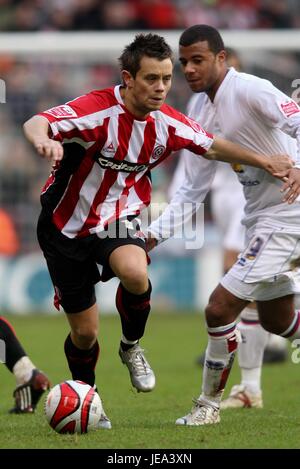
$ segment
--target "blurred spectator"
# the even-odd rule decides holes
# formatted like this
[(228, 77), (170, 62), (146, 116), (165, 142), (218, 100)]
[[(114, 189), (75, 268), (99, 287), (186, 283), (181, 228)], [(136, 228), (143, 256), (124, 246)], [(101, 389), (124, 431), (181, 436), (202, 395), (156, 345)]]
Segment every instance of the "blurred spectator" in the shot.
[(51, 2), (44, 0), (0, 0), (0, 30), (9, 31), (62, 30), (60, 31), (82, 30), (169, 29), (181, 29), (187, 26), (198, 23), (204, 23), (225, 29), (274, 28), (298, 28), (300, 23), (300, 5), (298, 0), (154, 0), (93, 0), (55, 0)]
[(182, 24), (180, 12), (174, 1), (168, 0), (145, 0), (143, 1), (133, 0), (136, 7), (137, 13), (140, 18), (143, 25), (145, 29), (174, 29), (182, 27)]
[(17, 233), (12, 219), (8, 213), (4, 209), (0, 208), (0, 256), (15, 256), (19, 249), (19, 242)]
[[(292, 28), (293, 24), (289, 1), (283, 0), (262, 0), (260, 3), (260, 7), (258, 11), (258, 15), (259, 19), (258, 26), (267, 29), (272, 28), (283, 29)], [(298, 6), (298, 13), (299, 11), (299, 4)]]
[(135, 7), (134, 3), (126, 0), (110, 0), (103, 3), (103, 15), (104, 29), (125, 30), (131, 29), (135, 29), (143, 27), (143, 18), (138, 19), (138, 12)]

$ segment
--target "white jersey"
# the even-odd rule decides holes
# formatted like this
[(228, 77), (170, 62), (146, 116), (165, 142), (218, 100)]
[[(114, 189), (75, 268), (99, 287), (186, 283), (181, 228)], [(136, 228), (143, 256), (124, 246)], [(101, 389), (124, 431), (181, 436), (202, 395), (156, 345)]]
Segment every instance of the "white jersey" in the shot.
[[(217, 92), (213, 103), (205, 93), (194, 94), (189, 103), (187, 114), (199, 122), (207, 130), (250, 149), (267, 155), (278, 154), (288, 154), (295, 160), (296, 164), (300, 165), (300, 108), (293, 100), (273, 86), (271, 82), (248, 74), (236, 72), (232, 67), (228, 72)], [(243, 187), (246, 201), (244, 223), (248, 227), (262, 220), (271, 224), (293, 227), (299, 224), (300, 210), (299, 201), (291, 205), (282, 202), (283, 195), (280, 191), (282, 182), (261, 169), (242, 165), (235, 165), (234, 169)], [(186, 162), (185, 179), (173, 198), (170, 205), (160, 218), (150, 225), (149, 230), (160, 242), (165, 236), (170, 226), (170, 214), (173, 204), (177, 206), (187, 202), (202, 202), (211, 186), (218, 162), (192, 159), (188, 151), (183, 151)]]

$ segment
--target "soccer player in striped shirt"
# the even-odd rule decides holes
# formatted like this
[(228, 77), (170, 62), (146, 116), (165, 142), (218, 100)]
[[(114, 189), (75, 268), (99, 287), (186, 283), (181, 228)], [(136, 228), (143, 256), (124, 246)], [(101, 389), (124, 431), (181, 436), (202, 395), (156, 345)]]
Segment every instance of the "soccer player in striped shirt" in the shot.
[[(107, 89), (94, 91), (34, 116), (24, 124), (25, 135), (40, 155), (53, 161), (53, 170), (42, 191), (41, 199), (42, 209), (38, 224), (38, 237), (55, 289), (55, 305), (64, 307), (71, 331), (65, 342), (65, 351), (72, 377), (94, 385), (95, 379), (94, 371), (99, 354), (98, 333), (98, 310), (96, 302), (94, 284), (117, 276), (120, 281), (116, 296), (116, 305), (121, 317), (122, 334), (119, 352), (122, 362), (127, 365), (133, 386), (139, 391), (148, 392), (155, 387), (155, 376), (139, 344), (142, 337), (150, 310), (151, 285), (148, 278), (145, 240), (139, 228), (137, 217), (142, 209), (148, 206), (151, 200), (151, 171), (174, 151), (186, 148), (196, 154), (195, 158), (207, 158), (253, 165), (265, 169), (272, 174), (283, 176), (291, 165), (289, 158), (283, 155), (273, 159), (265, 155), (252, 152), (208, 133), (197, 123), (164, 103), (171, 85), (173, 66), (172, 50), (162, 37), (154, 34), (139, 34), (124, 50), (119, 60), (123, 84)], [(100, 278), (97, 264), (101, 264), (103, 268)], [(111, 425), (107, 418), (107, 429)]]

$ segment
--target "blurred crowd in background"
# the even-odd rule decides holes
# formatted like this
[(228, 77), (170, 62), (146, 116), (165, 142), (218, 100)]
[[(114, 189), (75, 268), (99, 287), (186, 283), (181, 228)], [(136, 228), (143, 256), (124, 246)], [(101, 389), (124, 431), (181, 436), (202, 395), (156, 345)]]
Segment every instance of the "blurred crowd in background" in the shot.
[[(40, 208), (39, 194), (51, 168), (47, 162), (41, 160), (26, 143), (22, 133), (22, 123), (35, 113), (65, 102), (92, 89), (100, 89), (119, 83), (120, 77), (117, 63), (104, 63), (96, 54), (93, 60), (85, 61), (85, 56), (74, 51), (72, 57), (59, 56), (55, 59), (34, 55), (28, 59), (0, 53), (0, 77), (6, 83), (6, 104), (0, 104), (0, 206), (13, 220), (19, 240), (18, 252), (24, 253), (38, 249), (35, 227)], [(300, 2), (293, 0), (229, 0), (125, 0), (51, 0), (0, 0), (0, 31), (98, 30), (119, 29), (151, 30), (175, 28), (179, 30), (196, 23), (207, 23), (219, 28), (291, 28), (300, 26)], [(270, 79), (281, 89), (289, 95), (293, 92), (292, 81), (300, 76), (299, 53), (260, 51), (244, 52), (241, 57), (246, 71)], [(175, 154), (153, 173), (153, 201), (159, 202), (168, 200), (167, 189), (177, 162)], [(178, 65), (176, 65), (172, 88), (167, 102), (181, 110), (185, 110), (190, 93)], [(210, 220), (209, 199), (205, 211), (206, 220)], [(120, 52), (124, 45), (120, 43)]]
[(285, 28), (298, 28), (300, 24), (300, 5), (298, 0), (100, 0), (45, 0), (0, 0), (0, 31), (34, 31), (41, 30), (45, 31), (54, 30), (64, 31), (79, 30), (111, 30), (146, 29), (181, 29), (196, 23), (207, 23), (217, 28), (228, 29)]

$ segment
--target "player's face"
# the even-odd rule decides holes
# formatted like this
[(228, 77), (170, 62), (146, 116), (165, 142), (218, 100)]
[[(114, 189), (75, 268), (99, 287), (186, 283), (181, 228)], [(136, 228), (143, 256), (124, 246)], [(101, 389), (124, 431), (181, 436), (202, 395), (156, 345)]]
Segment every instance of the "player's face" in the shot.
[(190, 87), (193, 92), (209, 92), (212, 90), (217, 89), (224, 76), (224, 70), (226, 69), (225, 62), (225, 52), (223, 51), (216, 54), (210, 50), (207, 41), (201, 41), (188, 46), (179, 46), (179, 60), (186, 79)]
[(154, 58), (147, 57), (143, 57), (140, 64), (140, 68), (135, 77), (134, 77), (128, 72), (123, 72), (123, 78), (126, 84), (125, 103), (126, 107), (136, 116), (142, 118), (146, 116), (149, 112), (157, 110), (162, 106), (170, 89), (173, 69), (173, 65), (171, 59), (167, 59), (160, 61)]

